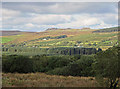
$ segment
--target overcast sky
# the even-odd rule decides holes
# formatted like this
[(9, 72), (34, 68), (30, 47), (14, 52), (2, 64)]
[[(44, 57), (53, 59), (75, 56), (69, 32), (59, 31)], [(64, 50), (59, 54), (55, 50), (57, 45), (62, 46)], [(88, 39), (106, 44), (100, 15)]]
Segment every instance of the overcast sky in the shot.
[[(118, 25), (118, 3), (116, 2), (94, 2), (84, 2), (86, 3), (80, 2), (74, 2), (76, 3), (70, 2), (48, 2), (3, 2), (2, 5), (2, 22), (3, 30), (12, 30), (31, 31), (37, 31), (37, 32), (46, 30), (48, 28), (76, 28), (89, 27), (94, 29), (103, 28), (114, 27)], [(1, 22), (1, 17), (0, 20)]]

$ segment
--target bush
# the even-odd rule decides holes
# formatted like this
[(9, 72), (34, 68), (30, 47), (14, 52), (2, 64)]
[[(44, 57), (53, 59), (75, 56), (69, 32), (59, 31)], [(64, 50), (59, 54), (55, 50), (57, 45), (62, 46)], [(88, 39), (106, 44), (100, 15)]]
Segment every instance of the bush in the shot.
[(34, 56), (33, 59), (34, 63), (33, 61), (34, 67), (34, 71), (37, 72), (35, 71), (40, 72), (47, 72), (52, 70), (56, 68), (66, 66), (68, 64), (69, 64), (70, 61), (68, 57), (56, 56), (47, 56), (49, 57), (45, 56)]
[(15, 55), (11, 56), (7, 56), (9, 57), (7, 59), (3, 59), (2, 63), (3, 61), (2, 68), (3, 72), (8, 72), (15, 73), (13, 72), (24, 73), (33, 72), (33, 67), (32, 60), (29, 58), (25, 56), (20, 56)]
[(74, 62), (68, 62), (70, 63), (66, 66), (61, 67), (57, 68), (56, 68), (53, 70), (46, 72), (49, 74), (60, 75), (69, 76), (67, 75), (78, 76), (93, 76), (94, 75), (92, 67), (92, 63), (94, 62), (93, 59), (95, 59), (91, 56), (80, 56), (82, 57), (78, 60), (72, 61)]
[(30, 58), (27, 56), (10, 55), (10, 56), (5, 57), (4, 55), (3, 64), (3, 72), (9, 72), (13, 73), (16, 72), (21, 73), (38, 72), (42, 72), (50, 74), (59, 75), (70, 76), (68, 75), (75, 76), (93, 76), (92, 63), (94, 62), (93, 59), (94, 59), (93, 56), (88, 55), (86, 56), (79, 55), (73, 56), (54, 56), (38, 55), (34, 56)]
[(69, 75), (68, 71), (69, 72), (67, 69), (67, 66), (64, 67), (60, 68), (56, 68), (53, 70), (47, 72), (47, 74), (56, 75), (64, 75), (65, 76)]

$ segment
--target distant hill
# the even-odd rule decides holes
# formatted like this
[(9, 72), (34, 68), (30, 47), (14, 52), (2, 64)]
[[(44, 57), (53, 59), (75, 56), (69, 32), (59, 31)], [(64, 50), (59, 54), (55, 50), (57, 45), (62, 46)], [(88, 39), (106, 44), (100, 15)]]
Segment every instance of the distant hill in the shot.
[(81, 29), (83, 30), (90, 30), (91, 28), (84, 27), (84, 28)]
[(49, 28), (45, 31), (53, 30), (57, 30), (59, 28)]
[(0, 33), (0, 36), (7, 36), (14, 35), (18, 35), (22, 33), (21, 31), (0, 31), (1, 35)]
[(56, 30), (91, 30), (91, 28), (84, 27), (84, 28), (79, 29), (67, 28), (49, 28), (45, 31)]
[(45, 31), (56, 30), (71, 30), (73, 28), (49, 28)]
[(25, 33), (33, 33), (35, 32), (30, 32), (18, 31), (0, 31), (0, 36), (8, 36), (15, 35), (19, 35)]
[(111, 28), (99, 29), (100, 30), (93, 31), (93, 33), (97, 33), (106, 32), (114, 32), (118, 31), (118, 28), (120, 29), (120, 27), (113, 27)]

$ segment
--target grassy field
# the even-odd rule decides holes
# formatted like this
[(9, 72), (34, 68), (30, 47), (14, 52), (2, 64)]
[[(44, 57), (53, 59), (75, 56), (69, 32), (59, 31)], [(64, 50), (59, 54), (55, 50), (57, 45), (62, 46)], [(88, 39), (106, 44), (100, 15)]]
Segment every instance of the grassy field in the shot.
[(8, 43), (8, 45), (10, 41), (11, 42), (22, 37), (24, 35), (9, 35), (11, 36), (6, 36), (0, 37), (0, 43), (5, 44), (3, 43)]
[(14, 39), (7, 37), (4, 37), (0, 38), (0, 40), (1, 43), (6, 43), (12, 41)]
[(2, 79), (2, 84), (3, 82), (2, 86), (5, 87), (22, 87), (20, 86), (25, 87), (97, 87), (98, 85), (94, 77), (80, 77), (66, 76), (68, 77), (63, 76), (49, 75), (47, 75), (43, 73), (36, 73), (22, 74), (14, 73), (16, 74), (10, 73), (3, 73), (2, 76), (3, 76)]

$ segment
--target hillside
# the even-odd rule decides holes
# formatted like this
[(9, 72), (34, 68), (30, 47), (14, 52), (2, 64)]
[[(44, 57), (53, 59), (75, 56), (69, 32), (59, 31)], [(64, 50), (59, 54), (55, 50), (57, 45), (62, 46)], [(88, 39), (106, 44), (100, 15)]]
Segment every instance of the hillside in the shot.
[[(40, 48), (45, 48), (62, 47), (78, 47), (95, 48), (102, 48), (104, 50), (108, 48), (118, 44), (118, 35), (117, 37), (118, 32), (116, 30), (114, 31), (112, 30), (112, 32), (107, 29), (103, 29), (99, 30), (86, 28), (82, 29), (73, 29), (69, 28), (65, 29), (52, 28), (50, 29), (45, 30), (47, 31), (39, 32), (4, 32), (4, 37), (3, 35), (2, 37), (2, 41), (3, 45), (7, 47), (11, 45), (16, 45), (16, 47), (20, 46), (21, 45), (22, 47), (35, 48), (33, 47)], [(113, 29), (114, 28), (110, 28), (108, 29)], [(5, 36), (5, 34), (6, 34), (8, 35)], [(102, 33), (100, 32), (101, 30), (102, 32)]]
[(106, 32), (115, 32), (119, 31), (120, 28), (118, 27), (113, 27), (111, 28), (107, 28), (94, 31), (93, 32), (93, 33), (97, 33)]
[[(56, 30), (47, 30), (43, 32), (33, 32), (35, 33), (24, 32), (21, 34), (12, 35), (8, 36), (3, 36), (3, 41), (5, 37), (6, 39), (7, 37), (10, 38), (18, 38), (16, 39), (15, 39), (10, 42), (7, 43), (21, 43), (22, 42), (31, 40), (36, 39), (43, 37), (51, 36), (52, 37), (63, 35), (67, 35), (68, 37), (72, 36), (76, 36), (77, 35), (91, 33), (91, 31), (83, 31), (79, 29), (72, 29), (68, 30), (62, 29), (63, 30), (60, 29)], [(13, 32), (9, 33), (12, 34), (12, 33)]]
[(24, 33), (26, 32), (18, 31), (0, 31), (1, 35), (0, 33), (0, 36), (8, 36), (15, 35), (19, 35)]

